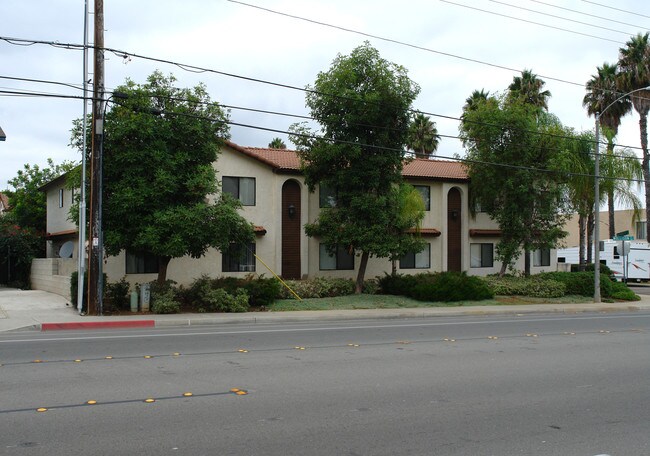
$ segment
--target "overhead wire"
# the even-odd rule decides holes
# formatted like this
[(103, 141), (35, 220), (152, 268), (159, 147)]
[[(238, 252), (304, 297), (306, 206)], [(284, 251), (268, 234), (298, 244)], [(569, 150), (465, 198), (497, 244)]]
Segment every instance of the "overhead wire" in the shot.
[(591, 27), (622, 34), (630, 36), (629, 32), (622, 31), (581, 21), (539, 11), (508, 3), (497, 0), (488, 0), (494, 3), (499, 4), (513, 8), (519, 9), (537, 14), (554, 18)]
[(638, 16), (649, 18), (650, 18), (650, 16), (636, 12), (626, 10), (610, 6), (611, 5), (602, 4), (597, 2), (586, 0), (582, 0), (583, 2), (592, 4), (605, 8), (622, 12), (633, 15)]
[(598, 36), (572, 30), (566, 29), (559, 27), (541, 23), (504, 14), (482, 9), (459, 3), (454, 2), (447, 0), (439, 0), (442, 2), (486, 13), (519, 21), (549, 28), (566, 32), (583, 36), (611, 42), (619, 44), (625, 44), (622, 42), (603, 37)]
[(596, 15), (556, 5), (538, 0), (529, 0), (532, 2), (563, 10), (582, 15), (608, 21), (611, 22), (633, 27), (643, 30), (647, 28), (647, 27), (642, 26), (620, 21), (610, 18)]

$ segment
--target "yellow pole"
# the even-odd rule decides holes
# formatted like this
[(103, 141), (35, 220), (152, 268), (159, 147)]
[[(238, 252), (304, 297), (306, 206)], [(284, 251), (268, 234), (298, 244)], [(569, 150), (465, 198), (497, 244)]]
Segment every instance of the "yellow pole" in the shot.
[(260, 261), (283, 285), (286, 288), (294, 295), (297, 300), (302, 301), (302, 300), (278, 275), (260, 258), (257, 254), (253, 253), (256, 259)]

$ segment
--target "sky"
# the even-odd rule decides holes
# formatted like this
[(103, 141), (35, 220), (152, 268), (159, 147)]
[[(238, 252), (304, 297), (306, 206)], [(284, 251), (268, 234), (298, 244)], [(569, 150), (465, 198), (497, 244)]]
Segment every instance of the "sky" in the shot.
[[(328, 70), (338, 54), (346, 55), (366, 40), (387, 60), (406, 67), (409, 77), (422, 88), (413, 107), (430, 115), (441, 135), (458, 136), (458, 121), (464, 102), (473, 90), (504, 91), (521, 70), (530, 69), (545, 81), (550, 92), (549, 109), (563, 124), (578, 131), (594, 129), (594, 122), (583, 107), (584, 85), (604, 62), (616, 63), (620, 49), (632, 35), (650, 30), (650, 4), (641, 0), (503, 0), (404, 0), (400, 2), (381, 0), (245, 0), (245, 4), (223, 0), (112, 0), (104, 2), (105, 47), (139, 55), (230, 74), (188, 72), (181, 66), (138, 58), (125, 59), (109, 52), (105, 58), (105, 85), (109, 91), (129, 78), (141, 84), (155, 69), (176, 76), (178, 87), (190, 87), (204, 82), (212, 99), (224, 105), (308, 116), (303, 91), (244, 79), (249, 78), (302, 88), (313, 84), (319, 72)], [(26, 92), (82, 96), (83, 52), (40, 44), (21, 46), (0, 40), (0, 125), (8, 138), (0, 144), (0, 191), (9, 187), (8, 182), (26, 163), (45, 166), (49, 157), (56, 163), (81, 160), (79, 152), (69, 147), (71, 122), (83, 114), (83, 100), (9, 94), (3, 92)], [(83, 44), (84, 0), (0, 0), (0, 37), (64, 43)], [(232, 122), (284, 131), (298, 118), (232, 109)], [(277, 135), (291, 147), (286, 134), (232, 126), (231, 140), (243, 146), (264, 147)], [(617, 143), (630, 147), (641, 156), (637, 113), (624, 117)], [(465, 154), (459, 139), (442, 138), (437, 153), (440, 158)], [(21, 81), (9, 78), (36, 79), (74, 85), (78, 87)], [(89, 19), (89, 34), (92, 42), (92, 14)], [(336, 27), (321, 26), (313, 21), (329, 24)], [(92, 72), (92, 52), (88, 61)]]

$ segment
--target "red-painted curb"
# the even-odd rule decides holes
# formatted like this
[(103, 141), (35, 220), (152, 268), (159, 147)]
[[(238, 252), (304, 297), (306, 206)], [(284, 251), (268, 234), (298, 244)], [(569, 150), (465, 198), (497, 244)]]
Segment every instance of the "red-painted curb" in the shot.
[(56, 330), (92, 329), (113, 328), (155, 327), (155, 320), (127, 320), (125, 321), (106, 321), (84, 322), (52, 323), (41, 323), (41, 331)]

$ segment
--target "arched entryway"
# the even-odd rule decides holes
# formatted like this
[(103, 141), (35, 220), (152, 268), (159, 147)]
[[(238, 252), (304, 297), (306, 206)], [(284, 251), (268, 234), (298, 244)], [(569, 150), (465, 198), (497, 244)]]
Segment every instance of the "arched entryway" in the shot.
[(283, 184), (282, 191), (282, 212), (281, 216), (282, 224), (282, 265), (281, 276), (285, 279), (301, 279), (301, 253), (300, 249), (301, 231), (301, 192), (300, 185), (294, 180), (288, 180)]
[(448, 193), (447, 202), (447, 271), (462, 271), (462, 238), (461, 234), (462, 222), (462, 201), (461, 194), (458, 188), (452, 188)]

